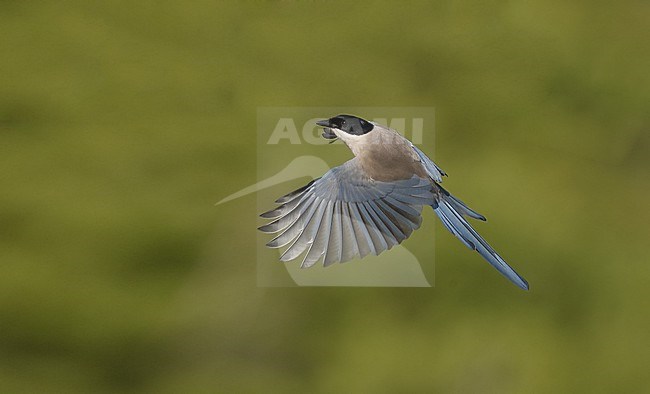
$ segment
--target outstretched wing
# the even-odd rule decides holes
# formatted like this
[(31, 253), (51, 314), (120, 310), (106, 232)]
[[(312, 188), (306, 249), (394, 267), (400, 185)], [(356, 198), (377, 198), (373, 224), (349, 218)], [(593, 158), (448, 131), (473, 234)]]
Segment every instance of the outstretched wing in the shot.
[(357, 256), (376, 255), (399, 244), (421, 225), (421, 206), (431, 204), (433, 200), (431, 180), (415, 176), (410, 179), (388, 183), (373, 180), (364, 175), (355, 157), (354, 158), (338, 167), (333, 168), (322, 177), (311, 182), (305, 186), (276, 200), (280, 206), (259, 216), (274, 220), (258, 229), (265, 233), (280, 233), (266, 245), (273, 248), (288, 246), (281, 256), (282, 261), (293, 260), (306, 251), (301, 267), (311, 267), (322, 257), (325, 266), (338, 262), (345, 262)]

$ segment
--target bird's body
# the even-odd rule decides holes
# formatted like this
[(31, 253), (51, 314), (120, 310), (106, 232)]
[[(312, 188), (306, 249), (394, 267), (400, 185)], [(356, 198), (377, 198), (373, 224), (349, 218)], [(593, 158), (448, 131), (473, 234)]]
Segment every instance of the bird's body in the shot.
[(360, 136), (351, 136), (341, 132), (337, 134), (351, 150), (357, 159), (361, 168), (371, 179), (390, 182), (395, 180), (408, 179), (415, 175), (421, 178), (427, 178), (427, 173), (417, 154), (412, 148), (409, 141), (392, 129), (382, 129), (375, 124), (376, 132), (370, 132)]
[(528, 285), (478, 234), (463, 216), (467, 216), (481, 220), (485, 218), (448, 193), (440, 184), (445, 173), (411, 142), (390, 128), (349, 115), (341, 115), (317, 123), (325, 128), (323, 136), (329, 139), (339, 138), (350, 148), (355, 157), (342, 165), (331, 169), (322, 177), (275, 201), (283, 205), (260, 216), (275, 220), (259, 229), (264, 232), (281, 233), (268, 243), (269, 248), (289, 245), (281, 257), (281, 261), (290, 261), (306, 251), (301, 267), (310, 267), (323, 257), (324, 265), (347, 261), (357, 256), (376, 255), (400, 243), (420, 226), (422, 206), (430, 205), (448, 230), (470, 248), (475, 250), (512, 282), (526, 290)]

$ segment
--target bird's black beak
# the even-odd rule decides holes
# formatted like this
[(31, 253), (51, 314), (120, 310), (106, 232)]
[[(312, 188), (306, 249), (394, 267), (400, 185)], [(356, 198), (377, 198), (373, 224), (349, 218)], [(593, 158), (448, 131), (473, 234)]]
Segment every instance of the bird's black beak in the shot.
[(333, 132), (331, 128), (325, 127), (327, 128), (324, 128), (322, 135), (325, 139), (329, 139), (334, 140), (337, 138), (336, 134)]
[(324, 127), (323, 134), (322, 132), (322, 137), (326, 139), (332, 140), (330, 143), (334, 142), (337, 138), (336, 134), (332, 131), (331, 126), (331, 124), (329, 120), (322, 120), (315, 123), (319, 126)]

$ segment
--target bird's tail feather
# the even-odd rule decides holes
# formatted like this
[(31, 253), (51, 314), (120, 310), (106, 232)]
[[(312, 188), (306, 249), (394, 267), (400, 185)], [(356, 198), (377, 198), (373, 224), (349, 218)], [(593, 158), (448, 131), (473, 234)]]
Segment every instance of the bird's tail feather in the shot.
[(455, 210), (463, 215), (469, 216), (475, 219), (486, 221), (486, 219), (484, 216), (470, 208), (463, 202), (459, 199), (452, 195), (445, 189), (440, 185), (438, 183), (438, 187), (445, 196), (447, 200)]
[(477, 232), (472, 227), (463, 216), (465, 215), (482, 220), (486, 220), (483, 216), (472, 210), (459, 200), (454, 197), (445, 190), (441, 189), (440, 199), (432, 205), (435, 212), (448, 230), (463, 242), (469, 248), (475, 250), (488, 262), (507, 278), (519, 287), (525, 290), (530, 289), (527, 281), (515, 272)]

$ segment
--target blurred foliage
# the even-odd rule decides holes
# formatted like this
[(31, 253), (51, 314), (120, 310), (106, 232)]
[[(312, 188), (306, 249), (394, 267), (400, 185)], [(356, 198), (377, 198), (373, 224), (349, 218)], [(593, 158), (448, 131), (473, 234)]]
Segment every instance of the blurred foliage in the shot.
[[(320, 2), (42, 2), (2, 1), (0, 9), (0, 391), (5, 392), (314, 392), (642, 392), (647, 388), (650, 338), (648, 249), (650, 142), (650, 5), (644, 1), (420, 2), (383, 4)], [(428, 227), (437, 227), (436, 287), (427, 289), (377, 288), (256, 288), (254, 195), (214, 208), (213, 202), (255, 181), (255, 138), (257, 106), (293, 106), (436, 106), (437, 161), (450, 175), (444, 184), (491, 220), (477, 227), (531, 283), (531, 292), (521, 292), (443, 230), (430, 211), (424, 216)], [(432, 253), (419, 241), (406, 245), (419, 253)]]

